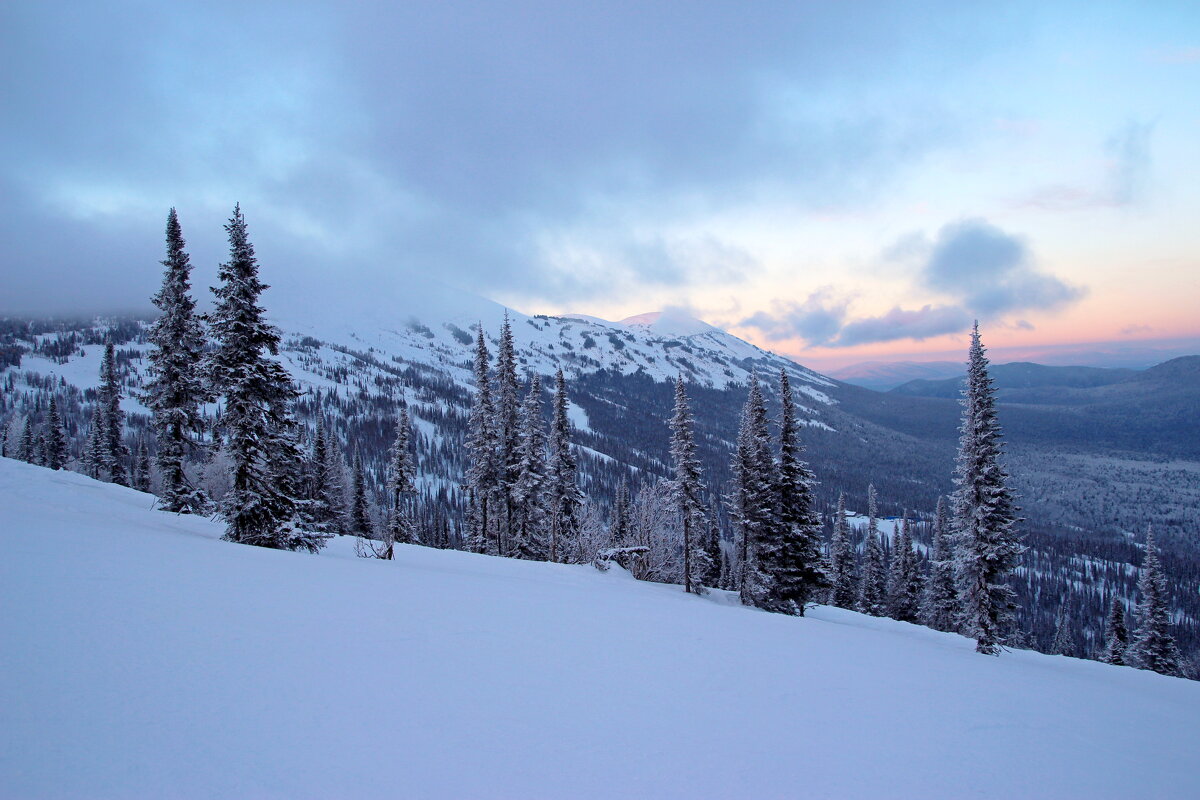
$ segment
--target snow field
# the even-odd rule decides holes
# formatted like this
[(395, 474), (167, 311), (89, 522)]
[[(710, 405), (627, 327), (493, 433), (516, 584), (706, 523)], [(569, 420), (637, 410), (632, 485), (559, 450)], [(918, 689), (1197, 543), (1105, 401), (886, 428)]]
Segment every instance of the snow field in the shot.
[(798, 619), (741, 608), (726, 593), (691, 598), (675, 587), (636, 582), (620, 571), (517, 561), (402, 546), (394, 563), (355, 559), (351, 541), (338, 540), (320, 556), (268, 551), (219, 541), (220, 524), (151, 510), (152, 496), (0, 458), (0, 665), (0, 796), (11, 797), (1200, 797), (1200, 772), (1195, 763), (1200, 684), (1125, 668), (1023, 651), (983, 658), (961, 637), (827, 607)]

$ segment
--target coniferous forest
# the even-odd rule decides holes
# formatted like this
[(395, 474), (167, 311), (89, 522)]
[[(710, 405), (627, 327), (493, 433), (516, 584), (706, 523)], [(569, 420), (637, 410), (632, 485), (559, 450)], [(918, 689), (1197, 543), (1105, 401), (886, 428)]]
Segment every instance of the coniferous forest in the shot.
[[(1065, 513), (1055, 502), (1022, 509), (1023, 470), (1040, 475), (1045, 463), (1024, 441), (1012, 452), (979, 327), (972, 333), (955, 439), (933, 444), (902, 434), (872, 440), (834, 429), (815, 410), (819, 377), (748, 358), (740, 365), (748, 379), (717, 385), (700, 378), (705, 353), (685, 337), (660, 342), (666, 375), (615, 369), (612, 361), (636, 342), (625, 333), (593, 331), (584, 320), (503, 317), (496, 331), (445, 324), (460, 348), (454, 373), (428, 361), (286, 334), (269, 321), (270, 300), (243, 211), (237, 206), (225, 227), (229, 249), (206, 313), (199, 313), (182, 226), (174, 208), (168, 213), (162, 288), (153, 296), (154, 320), (0, 320), (0, 455), (153, 492), (163, 513), (211, 515), (225, 521), (227, 540), (261, 547), (318, 552), (332, 536), (353, 536), (363, 558), (392, 559), (397, 545), (461, 549), (498, 557), (627, 568), (638, 579), (679, 584), (685, 592), (733, 591), (743, 604), (798, 616), (816, 604), (829, 604), (970, 636), (981, 654), (1022, 647), (1195, 678), (1200, 629), (1197, 623), (1194, 513), (1162, 513), (1163, 504), (1130, 501), (1116, 526)], [(582, 328), (579, 348), (564, 340), (553, 362), (538, 362), (518, 346), (515, 324), (541, 329), (554, 323)], [(96, 355), (95, 380), (73, 382), (27, 365), (78, 363)], [(1129, 536), (1115, 533), (1140, 508), (1147, 517)], [(435, 339), (426, 323), (409, 323), (414, 338)], [(287, 365), (310, 376), (300, 382)]]

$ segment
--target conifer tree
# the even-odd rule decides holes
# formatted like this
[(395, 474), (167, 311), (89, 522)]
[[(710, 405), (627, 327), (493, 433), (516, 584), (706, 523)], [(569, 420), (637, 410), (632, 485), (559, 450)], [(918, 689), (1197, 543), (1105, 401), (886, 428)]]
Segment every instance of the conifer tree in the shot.
[(370, 514), (370, 508), (367, 496), (365, 471), (360, 452), (356, 451), (351, 472), (351, 490), (349, 516), (347, 520), (349, 531), (359, 539), (373, 540), (375, 536)]
[(709, 566), (706, 575), (702, 577), (704, 585), (714, 587), (720, 586), (724, 557), (721, 545), (721, 531), (716, 493), (709, 491), (710, 502), (708, 514), (708, 529), (705, 546)]
[(121, 378), (116, 365), (115, 350), (112, 341), (107, 341), (100, 369), (100, 378), (101, 384), (98, 390), (98, 406), (103, 419), (103, 435), (100, 452), (100, 464), (109, 481), (122, 485), (128, 484), (125, 460), (128, 455), (128, 449), (123, 441), (124, 421), (124, 413), (120, 407), (122, 392)]
[(1152, 530), (1147, 529), (1145, 552), (1138, 587), (1139, 593), (1138, 614), (1139, 626), (1135, 637), (1127, 652), (1127, 661), (1138, 667), (1168, 675), (1182, 676), (1182, 659), (1171, 630), (1168, 583), (1160, 562)]
[(204, 332), (190, 293), (191, 266), (175, 208), (170, 208), (166, 230), (167, 256), (161, 263), (165, 268), (162, 286), (152, 301), (163, 314), (149, 327), (148, 338), (153, 346), (149, 352), (149, 378), (143, 399), (151, 413), (151, 422), (157, 439), (156, 460), (161, 480), (162, 508), (177, 513), (202, 513), (207, 506), (207, 499), (202, 492), (190, 485), (184, 468), (187, 455), (200, 447), (199, 440), (206, 428), (201, 405), (210, 398), (202, 371)]
[(227, 226), (230, 248), (229, 261), (219, 266), (220, 286), (213, 289), (217, 302), (210, 318), (215, 349), (207, 363), (211, 388), (225, 399), (222, 420), (230, 466), (231, 490), (222, 498), (221, 509), (227, 523), (226, 540), (279, 549), (304, 549), (315, 552), (325, 545), (326, 533), (301, 529), (298, 480), (301, 461), (291, 406), (298, 394), (286, 369), (272, 357), (279, 355), (279, 331), (266, 322), (258, 299), (267, 286), (259, 280), (257, 261), (240, 207), (236, 206)]
[(877, 505), (877, 497), (873, 485), (868, 486), (868, 526), (865, 538), (862, 576), (860, 581), (858, 607), (861, 612), (877, 616), (884, 616), (887, 612), (887, 568), (883, 546), (878, 528)]
[(494, 425), (496, 433), (497, 469), (500, 493), (503, 499), (503, 517), (497, 527), (497, 552), (501, 555), (508, 555), (514, 520), (513, 488), (517, 480), (520, 456), (520, 432), (519, 427), (520, 403), (514, 338), (507, 310), (504, 315), (497, 351)]
[(66, 437), (63, 429), (62, 420), (58, 410), (55, 396), (51, 394), (46, 421), (46, 466), (53, 470), (58, 470), (64, 467), (68, 457)]
[(139, 437), (133, 461), (132, 487), (142, 492), (150, 492), (151, 486), (151, 472), (149, 450), (144, 438)]
[(843, 491), (839, 495), (829, 552), (829, 603), (838, 607), (852, 609), (856, 606), (858, 591), (856, 575), (857, 569), (854, 547), (846, 516), (845, 495)]
[(40, 431), (35, 438), (34, 451), (31, 463), (41, 466), (47, 466), (47, 439), (45, 431)]
[(693, 421), (683, 380), (681, 375), (676, 379), (674, 412), (670, 422), (671, 436), (671, 453), (674, 469), (672, 489), (683, 535), (683, 566), (682, 575), (685, 592), (703, 594), (707, 592), (703, 580), (710, 570), (709, 558), (703, 542), (708, 532), (701, 495), (701, 465), (697, 457), (693, 429)]
[(1069, 593), (1065, 593), (1061, 601), (1056, 615), (1054, 636), (1050, 648), (1050, 654), (1074, 657), (1078, 655), (1073, 629), (1071, 598)]
[(761, 606), (769, 594), (769, 577), (763, 571), (759, 562), (760, 539), (771, 534), (771, 528), (775, 523), (773, 461), (771, 456), (767, 413), (757, 376), (752, 374), (747, 400), (743, 408), (732, 466), (733, 490), (730, 499), (730, 515), (738, 529), (738, 569), (737, 584), (742, 604)]
[(469, 506), (468, 531), (468, 548), (478, 553), (495, 552), (491, 531), (495, 524), (492, 516), (494, 512), (493, 499), (497, 493), (500, 473), (497, 456), (497, 436), (494, 421), (494, 406), (492, 398), (490, 374), (490, 357), (481, 323), (478, 332), (474, 362), (474, 373), (476, 390), (469, 416), (466, 446), (470, 462), (467, 473), (465, 486)]
[(104, 455), (103, 451), (105, 438), (104, 427), (104, 416), (102, 410), (98, 403), (92, 408), (88, 435), (84, 447), (82, 462), (85, 475), (98, 481), (101, 477), (103, 470)]
[(345, 467), (338, 443), (329, 431), (323, 416), (318, 416), (310, 461), (309, 482), (305, 512), (307, 524), (315, 530), (331, 534), (345, 534)]
[(803, 448), (800, 444), (794, 398), (786, 372), (780, 371), (781, 414), (779, 457), (774, 473), (773, 524), (769, 525), (771, 546), (760, 549), (760, 567), (769, 577), (769, 588), (765, 606), (770, 610), (802, 616), (807, 605), (816, 601), (830, 585), (822, 567), (821, 519), (816, 509), (813, 490), (814, 476), (802, 458)]
[(618, 485), (615, 493), (610, 524), (612, 542), (614, 546), (623, 546), (628, 542), (630, 535), (630, 509), (631, 503), (627, 477), (623, 477)]
[(1106, 663), (1117, 665), (1124, 665), (1128, 646), (1128, 632), (1125, 616), (1125, 608), (1120, 596), (1114, 595), (1106, 623), (1104, 648), (1100, 660)]
[(549, 445), (549, 461), (546, 504), (549, 512), (549, 559), (556, 562), (573, 550), (581, 521), (580, 514), (583, 504), (583, 496), (577, 482), (577, 463), (570, 444), (570, 427), (567, 391), (564, 375), (561, 369), (557, 369)]
[(542, 415), (542, 391), (540, 377), (532, 374), (520, 418), (517, 478), (512, 491), (516, 520), (513, 532), (513, 556), (530, 560), (544, 560), (547, 556), (547, 529), (546, 490), (547, 482), (546, 443)]
[(35, 435), (33, 430), (33, 426), (28, 418), (25, 418), (17, 449), (17, 458), (27, 463), (34, 463), (35, 447)]
[(389, 461), (387, 490), (391, 500), (392, 507), (385, 541), (386, 545), (382, 557), (389, 559), (393, 558), (393, 547), (394, 543), (413, 544), (416, 539), (410, 504), (416, 493), (416, 470), (411, 451), (411, 424), (407, 409), (402, 408), (397, 423)]
[(964, 396), (959, 448), (955, 474), (954, 513), (956, 573), (959, 588), (960, 628), (963, 634), (975, 639), (977, 653), (997, 654), (1011, 624), (1015, 593), (1004, 581), (1015, 568), (1024, 549), (1013, 529), (1017, 519), (1008, 475), (1000, 460), (1002, 452), (1001, 431), (997, 418), (993, 384), (988, 372), (988, 363), (976, 323), (972, 332)]
[(934, 629), (944, 631), (954, 631), (957, 605), (957, 588), (955, 579), (952, 543), (949, 533), (945, 497), (939, 497), (932, 534), (930, 567), (922, 602), (922, 617), (925, 624)]
[(920, 610), (920, 599), (923, 586), (919, 559), (913, 548), (910, 524), (907, 514), (904, 514), (897, 534), (893, 539), (892, 561), (889, 578), (889, 616), (900, 621), (913, 622), (918, 621)]

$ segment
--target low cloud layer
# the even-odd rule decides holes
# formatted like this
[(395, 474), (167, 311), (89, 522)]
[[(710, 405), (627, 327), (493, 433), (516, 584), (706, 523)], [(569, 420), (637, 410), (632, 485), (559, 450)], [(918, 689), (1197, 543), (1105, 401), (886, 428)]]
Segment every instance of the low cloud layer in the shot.
[[(739, 325), (759, 329), (771, 340), (802, 339), (810, 346), (846, 347), (906, 339), (918, 341), (966, 330), (974, 320), (999, 320), (1016, 313), (1059, 310), (1081, 299), (1087, 291), (1037, 268), (1026, 240), (981, 219), (967, 219), (945, 225), (932, 240), (919, 233), (906, 235), (885, 250), (882, 258), (910, 265), (914, 289), (944, 297), (951, 302), (930, 303), (914, 310), (895, 306), (880, 316), (851, 318), (848, 313), (849, 299), (839, 298), (831, 287), (822, 288), (802, 303), (777, 303), (771, 312), (760, 312), (742, 320)], [(1030, 323), (1018, 319), (1010, 324), (1025, 327)]]

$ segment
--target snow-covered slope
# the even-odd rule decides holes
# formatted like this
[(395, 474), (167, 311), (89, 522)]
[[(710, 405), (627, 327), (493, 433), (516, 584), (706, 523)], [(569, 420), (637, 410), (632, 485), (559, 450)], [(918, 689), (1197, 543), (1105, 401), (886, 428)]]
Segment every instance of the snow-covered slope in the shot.
[(701, 600), (674, 587), (639, 583), (620, 573), (403, 546), (395, 562), (357, 560), (344, 540), (317, 557), (224, 544), (216, 523), (153, 511), (150, 495), (0, 458), (0, 659), (0, 795), (8, 797), (1089, 797), (1197, 797), (1200, 783), (1194, 760), (1200, 684), (1129, 669), (1025, 652), (982, 658), (960, 637), (827, 608), (801, 620), (737, 607), (722, 593)]

